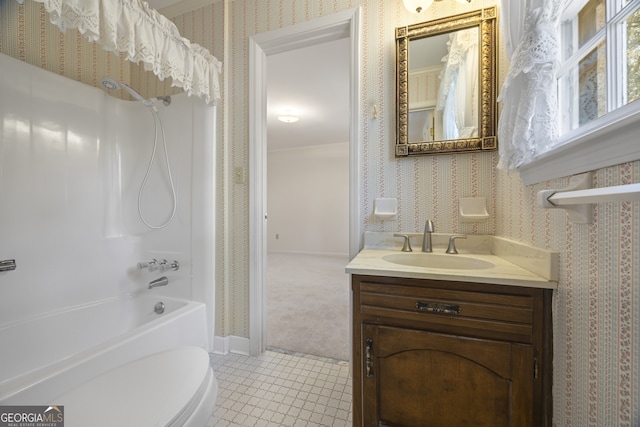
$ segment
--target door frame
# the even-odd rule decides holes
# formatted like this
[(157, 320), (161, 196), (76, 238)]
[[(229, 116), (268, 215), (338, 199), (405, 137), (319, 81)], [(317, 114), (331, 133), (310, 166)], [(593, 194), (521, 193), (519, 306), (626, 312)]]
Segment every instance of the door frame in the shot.
[(349, 100), (350, 106), (349, 157), (349, 254), (351, 260), (360, 250), (361, 225), (359, 207), (361, 133), (359, 123), (360, 111), (360, 6), (308, 21), (255, 35), (249, 38), (249, 171), (249, 282), (249, 350), (251, 355), (259, 355), (266, 350), (266, 315), (264, 289), (266, 280), (267, 226), (266, 184), (267, 102), (267, 56), (312, 45), (345, 38), (350, 38), (350, 77)]

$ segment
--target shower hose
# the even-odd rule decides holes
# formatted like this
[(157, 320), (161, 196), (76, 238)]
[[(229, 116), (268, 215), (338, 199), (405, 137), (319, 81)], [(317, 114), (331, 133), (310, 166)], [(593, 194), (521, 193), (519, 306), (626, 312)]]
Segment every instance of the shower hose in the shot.
[[(169, 161), (166, 139), (165, 131), (157, 111), (153, 105), (146, 106), (153, 115), (154, 121), (154, 140), (153, 149), (145, 175), (140, 187), (138, 195), (138, 213), (141, 220), (146, 226), (152, 229), (162, 229), (169, 225), (175, 216), (177, 207), (177, 198)], [(173, 205), (171, 214), (167, 221), (159, 225), (151, 225), (145, 218), (142, 211), (142, 196), (154, 162), (158, 144), (158, 127), (160, 127), (162, 138), (165, 157), (165, 162), (171, 188)]]

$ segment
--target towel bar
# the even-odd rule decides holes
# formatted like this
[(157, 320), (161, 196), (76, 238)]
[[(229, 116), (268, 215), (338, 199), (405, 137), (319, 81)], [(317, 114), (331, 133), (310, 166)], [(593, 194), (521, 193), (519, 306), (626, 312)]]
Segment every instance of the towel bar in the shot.
[(592, 204), (597, 203), (631, 201), (640, 201), (640, 183), (622, 185), (596, 188), (592, 188), (592, 173), (589, 172), (571, 177), (568, 188), (561, 190), (554, 189), (550, 190), (542, 190), (538, 192), (538, 205), (544, 208), (558, 208), (565, 209), (569, 216), (570, 222), (583, 223), (592, 223)]

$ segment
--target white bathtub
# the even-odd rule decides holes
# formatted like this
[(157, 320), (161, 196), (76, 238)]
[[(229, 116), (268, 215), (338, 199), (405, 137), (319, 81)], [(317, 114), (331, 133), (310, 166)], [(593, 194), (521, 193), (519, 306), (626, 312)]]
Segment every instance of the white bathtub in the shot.
[[(54, 404), (50, 399), (112, 368), (152, 353), (183, 345), (192, 345), (207, 348), (205, 304), (155, 296), (151, 294), (130, 295), (72, 308), (32, 319), (0, 327), (0, 405), (43, 405)], [(161, 314), (155, 313), (154, 307), (157, 302), (163, 302), (166, 310)]]

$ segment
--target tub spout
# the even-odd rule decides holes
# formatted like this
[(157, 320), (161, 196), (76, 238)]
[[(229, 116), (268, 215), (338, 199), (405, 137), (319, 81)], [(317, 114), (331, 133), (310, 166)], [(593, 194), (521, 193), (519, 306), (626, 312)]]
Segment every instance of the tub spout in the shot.
[(164, 276), (150, 282), (148, 288), (151, 289), (155, 287), (168, 285), (168, 278)]

